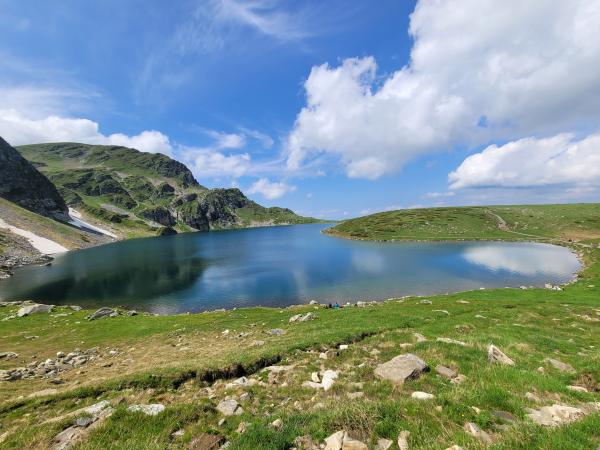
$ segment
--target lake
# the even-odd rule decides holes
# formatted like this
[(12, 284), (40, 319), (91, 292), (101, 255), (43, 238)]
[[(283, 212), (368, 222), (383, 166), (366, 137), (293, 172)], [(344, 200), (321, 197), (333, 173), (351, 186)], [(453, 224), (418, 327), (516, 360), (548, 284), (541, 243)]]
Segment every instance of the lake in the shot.
[(122, 306), (164, 314), (250, 306), (284, 306), (316, 300), (320, 302), (339, 302), (382, 299), (407, 295), (425, 295), (495, 287), (542, 286), (546, 283), (560, 284), (572, 280), (581, 265), (575, 255), (567, 248), (539, 243), (509, 242), (408, 242), (386, 243), (355, 241), (327, 236), (320, 231), (330, 225), (312, 224), (203, 233), (192, 233), (163, 237), (130, 240), (59, 255), (48, 267), (32, 266), (16, 269), (14, 276), (0, 282), (0, 301), (31, 299), (44, 303), (81, 305), (85, 307)]

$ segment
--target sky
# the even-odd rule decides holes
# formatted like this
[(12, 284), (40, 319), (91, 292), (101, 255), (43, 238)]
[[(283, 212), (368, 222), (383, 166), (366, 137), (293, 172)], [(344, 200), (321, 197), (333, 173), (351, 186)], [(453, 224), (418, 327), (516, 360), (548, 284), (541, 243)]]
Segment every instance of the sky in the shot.
[(239, 187), (252, 199), (266, 206), (286, 206), (301, 214), (324, 218), (341, 219), (392, 209), (436, 206), (600, 201), (600, 0), (461, 0), (300, 1), (266, 0), (183, 0), (175, 3), (158, 0), (38, 1), (0, 0), (0, 135), (13, 145), (65, 141), (128, 146), (143, 151), (163, 153), (188, 165), (200, 183), (209, 187)]

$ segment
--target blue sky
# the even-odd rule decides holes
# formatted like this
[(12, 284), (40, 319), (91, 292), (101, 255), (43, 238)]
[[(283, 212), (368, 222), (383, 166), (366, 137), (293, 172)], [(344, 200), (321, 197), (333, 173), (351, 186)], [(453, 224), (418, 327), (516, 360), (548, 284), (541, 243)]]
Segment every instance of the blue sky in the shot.
[(161, 151), (189, 165), (200, 182), (210, 187), (237, 186), (261, 204), (287, 206), (303, 214), (331, 218), (345, 218), (381, 210), (423, 206), (501, 203), (599, 201), (600, 139), (597, 124), (600, 113), (600, 48), (596, 34), (600, 22), (599, 1), (534, 1), (525, 6), (516, 1), (469, 0), (458, 4), (448, 1), (343, 1), (209, 0), (168, 3), (161, 1), (0, 1), (0, 134), (14, 145), (67, 140), (132, 146), (144, 151)]

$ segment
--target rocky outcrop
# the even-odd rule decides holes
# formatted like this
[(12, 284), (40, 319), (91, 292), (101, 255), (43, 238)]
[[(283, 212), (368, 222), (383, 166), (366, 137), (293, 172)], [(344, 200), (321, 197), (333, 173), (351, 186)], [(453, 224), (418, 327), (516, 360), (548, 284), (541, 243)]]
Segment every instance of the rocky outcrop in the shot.
[(375, 371), (375, 375), (380, 378), (390, 381), (395, 384), (403, 384), (406, 380), (418, 378), (423, 372), (429, 371), (428, 365), (420, 358), (412, 354), (403, 354), (396, 357), (387, 362), (376, 367)]
[(146, 218), (166, 227), (171, 227), (177, 224), (175, 220), (168, 209), (162, 206), (157, 206), (159, 207), (149, 208), (144, 210), (139, 213), (142, 217)]
[(41, 215), (63, 221), (68, 221), (68, 207), (56, 188), (50, 181), (3, 139), (0, 136), (0, 196), (24, 208)]

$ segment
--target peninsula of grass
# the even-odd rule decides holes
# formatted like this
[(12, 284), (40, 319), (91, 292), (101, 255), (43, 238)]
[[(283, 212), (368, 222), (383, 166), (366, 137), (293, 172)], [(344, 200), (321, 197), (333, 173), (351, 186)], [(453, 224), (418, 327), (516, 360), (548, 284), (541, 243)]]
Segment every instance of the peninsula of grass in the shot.
[[(115, 412), (88, 429), (71, 449), (165, 449), (210, 448), (198, 446), (208, 437), (230, 442), (229, 449), (287, 449), (299, 446), (299, 436), (319, 444), (332, 433), (344, 430), (373, 449), (381, 438), (396, 441), (401, 431), (408, 431), (409, 449), (445, 449), (455, 445), (465, 449), (596, 449), (600, 443), (600, 412), (592, 407), (600, 401), (600, 207), (596, 205), (556, 205), (528, 207), (457, 208), (385, 213), (341, 223), (329, 232), (361, 239), (533, 239), (516, 233), (538, 236), (540, 240), (571, 245), (586, 264), (576, 281), (556, 290), (540, 288), (479, 290), (439, 296), (411, 297), (336, 309), (308, 305), (286, 308), (254, 308), (173, 316), (127, 315), (90, 321), (85, 318), (93, 311), (77, 311), (61, 306), (48, 313), (9, 319), (19, 308), (15, 305), (0, 307), (0, 352), (16, 352), (18, 357), (0, 359), (0, 370), (55, 358), (57, 353), (96, 348), (95, 359), (58, 375), (61, 385), (46, 377), (0, 382), (0, 448), (36, 449), (53, 448), (55, 436), (71, 426), (79, 415), (70, 413), (106, 400)], [(396, 386), (373, 375), (376, 366), (406, 352), (422, 358), (432, 370)], [(527, 414), (551, 405), (566, 405), (586, 411), (553, 427), (536, 424)], [(302, 385), (327, 369), (339, 372), (332, 388), (326, 391)], [(492, 343), (514, 361), (514, 366), (491, 364), (486, 351)], [(129, 410), (130, 405), (160, 404), (166, 408), (154, 417)], [(227, 417), (217, 410), (219, 403), (228, 398), (240, 403), (241, 412)], [(461, 383), (454, 383), (434, 371), (437, 365), (449, 367), (465, 377)], [(465, 423), (473, 423), (490, 436), (489, 444), (464, 431)], [(291, 316), (312, 312), (316, 320), (290, 323)], [(417, 390), (435, 395), (431, 400), (417, 400), (410, 397)], [(572, 370), (560, 371), (548, 358), (570, 365)], [(274, 375), (263, 367), (274, 365), (283, 368)]]

